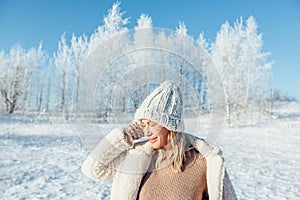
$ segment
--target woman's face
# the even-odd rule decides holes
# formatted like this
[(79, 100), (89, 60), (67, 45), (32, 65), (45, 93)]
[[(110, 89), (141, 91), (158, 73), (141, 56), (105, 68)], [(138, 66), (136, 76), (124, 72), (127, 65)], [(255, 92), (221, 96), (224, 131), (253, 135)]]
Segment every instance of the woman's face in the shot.
[(141, 121), (144, 128), (144, 133), (149, 139), (150, 144), (151, 144), (153, 149), (159, 149), (167, 145), (168, 143), (168, 138), (169, 130), (162, 126), (152, 121), (142, 119)]

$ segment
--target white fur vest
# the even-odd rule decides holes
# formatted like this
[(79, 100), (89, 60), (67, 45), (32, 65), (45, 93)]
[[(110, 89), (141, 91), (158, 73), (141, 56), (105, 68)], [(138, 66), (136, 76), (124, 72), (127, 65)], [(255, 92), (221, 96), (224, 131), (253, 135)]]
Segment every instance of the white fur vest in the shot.
[[(95, 180), (112, 180), (111, 197), (112, 200), (136, 200), (141, 181), (148, 169), (151, 161), (151, 156), (150, 145), (148, 142), (140, 144), (137, 144), (132, 147), (124, 140), (124, 135), (120, 129), (114, 129), (103, 139), (100, 142), (86, 159), (82, 166), (82, 171), (86, 176)], [(211, 200), (237, 199), (224, 165), (224, 160), (221, 155), (219, 148), (210, 145), (203, 140), (191, 135), (187, 134), (187, 138), (196, 149), (206, 158), (207, 168), (207, 182), (209, 198)]]

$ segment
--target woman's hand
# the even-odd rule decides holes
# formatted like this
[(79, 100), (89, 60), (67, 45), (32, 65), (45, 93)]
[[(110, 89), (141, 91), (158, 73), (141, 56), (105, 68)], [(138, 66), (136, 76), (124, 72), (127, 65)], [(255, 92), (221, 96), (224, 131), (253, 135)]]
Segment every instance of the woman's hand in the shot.
[(133, 140), (139, 139), (140, 138), (144, 136), (144, 133), (143, 128), (140, 122), (138, 121), (136, 122), (134, 122), (130, 124), (125, 128), (123, 129), (123, 133), (124, 131), (126, 141), (130, 144), (132, 144)]

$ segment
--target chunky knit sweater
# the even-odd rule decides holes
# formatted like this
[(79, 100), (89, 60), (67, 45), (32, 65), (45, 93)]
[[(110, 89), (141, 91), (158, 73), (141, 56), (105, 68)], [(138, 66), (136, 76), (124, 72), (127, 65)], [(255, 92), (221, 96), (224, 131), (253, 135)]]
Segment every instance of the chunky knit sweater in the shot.
[(142, 180), (142, 181), (138, 198), (140, 200), (156, 200), (167, 199), (174, 200), (202, 200), (203, 193), (207, 193), (206, 166), (206, 161), (204, 157), (200, 154), (194, 150), (190, 150), (190, 154), (185, 161), (181, 172), (176, 172), (169, 166), (156, 171), (146, 173)]

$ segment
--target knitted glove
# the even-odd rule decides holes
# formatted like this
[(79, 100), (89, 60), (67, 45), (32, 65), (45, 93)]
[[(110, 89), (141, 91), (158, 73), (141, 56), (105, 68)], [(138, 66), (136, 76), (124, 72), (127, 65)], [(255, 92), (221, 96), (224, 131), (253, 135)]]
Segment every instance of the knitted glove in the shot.
[(143, 128), (142, 127), (139, 122), (134, 122), (130, 124), (125, 128), (123, 130), (125, 138), (126, 141), (130, 144), (132, 144), (133, 140), (139, 139), (140, 138), (144, 136)]

